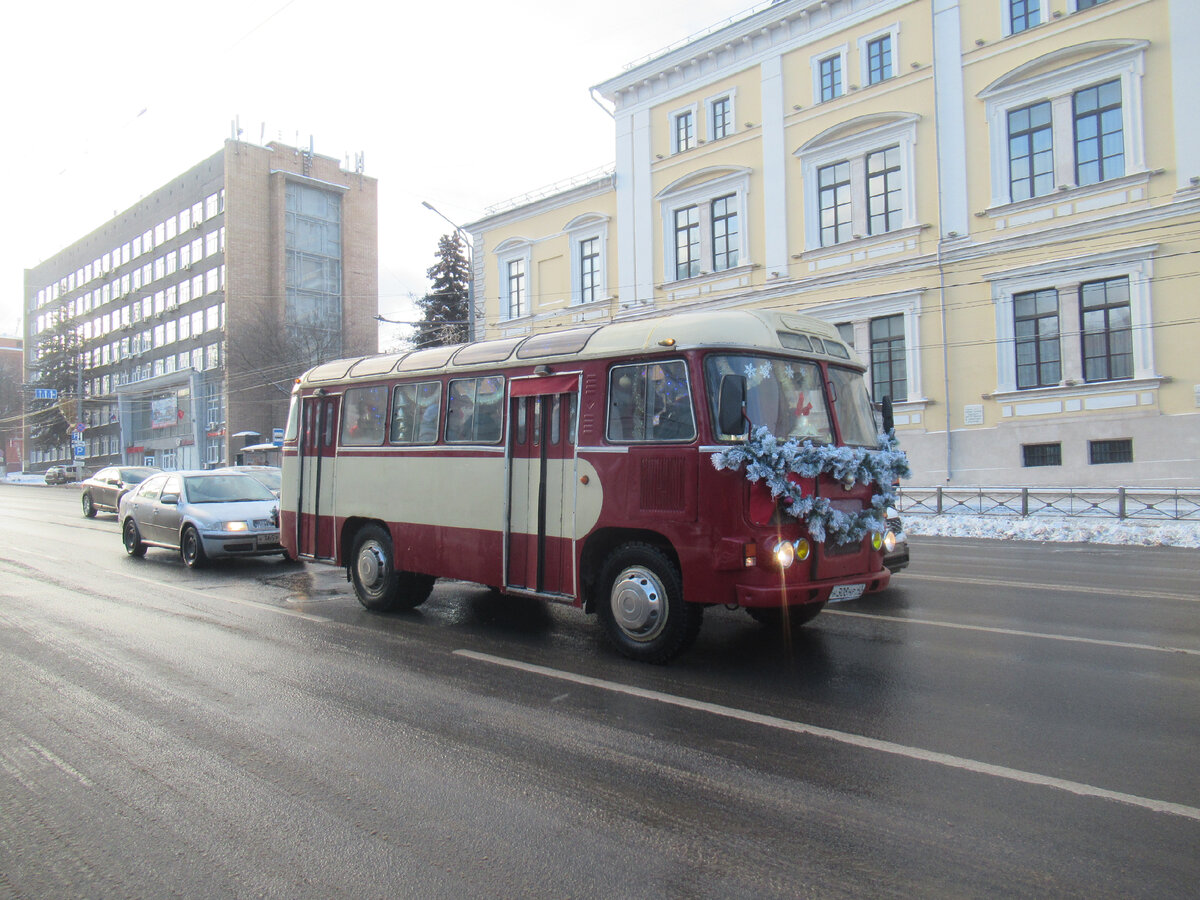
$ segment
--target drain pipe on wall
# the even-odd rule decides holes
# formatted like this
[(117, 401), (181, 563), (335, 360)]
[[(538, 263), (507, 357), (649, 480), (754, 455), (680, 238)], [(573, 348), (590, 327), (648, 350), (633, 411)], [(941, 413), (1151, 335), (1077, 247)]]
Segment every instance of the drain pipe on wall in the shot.
[(952, 464), (950, 381), (948, 363), (948, 345), (946, 295), (945, 276), (942, 256), (943, 236), (939, 234), (937, 249), (937, 263), (939, 283), (939, 297), (944, 390), (946, 437), (946, 482), (951, 483), (953, 473)]

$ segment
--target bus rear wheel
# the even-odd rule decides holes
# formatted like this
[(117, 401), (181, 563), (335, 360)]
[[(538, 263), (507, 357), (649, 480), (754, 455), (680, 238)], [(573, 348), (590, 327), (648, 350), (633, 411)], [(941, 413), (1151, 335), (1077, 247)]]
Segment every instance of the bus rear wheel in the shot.
[(702, 623), (703, 607), (684, 601), (681, 575), (677, 565), (659, 548), (641, 542), (625, 544), (614, 551), (605, 562), (600, 582), (603, 593), (598, 602), (598, 612), (608, 638), (623, 655), (636, 660), (654, 663), (665, 663), (689, 647), (695, 639)]
[(376, 525), (370, 525), (360, 530), (355, 538), (350, 566), (351, 578), (359, 601), (367, 609), (378, 612), (391, 612), (412, 609), (424, 602), (431, 592), (435, 580), (433, 576), (396, 570), (393, 544), (388, 530)]

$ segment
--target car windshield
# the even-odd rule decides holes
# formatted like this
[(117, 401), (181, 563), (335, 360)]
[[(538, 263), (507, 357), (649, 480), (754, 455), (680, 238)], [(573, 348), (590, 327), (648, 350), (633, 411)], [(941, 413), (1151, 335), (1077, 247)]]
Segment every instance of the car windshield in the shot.
[(120, 480), (126, 484), (139, 484), (149, 476), (158, 472), (158, 470), (153, 468), (124, 468), (120, 470)]
[(259, 482), (272, 491), (278, 491), (281, 487), (281, 474), (278, 470), (266, 469), (261, 470), (250, 471), (245, 473)]
[(184, 489), (188, 502), (197, 504), (247, 501), (276, 500), (274, 494), (259, 482), (249, 476), (238, 474), (225, 474), (223, 475), (204, 475), (188, 476), (184, 478)]

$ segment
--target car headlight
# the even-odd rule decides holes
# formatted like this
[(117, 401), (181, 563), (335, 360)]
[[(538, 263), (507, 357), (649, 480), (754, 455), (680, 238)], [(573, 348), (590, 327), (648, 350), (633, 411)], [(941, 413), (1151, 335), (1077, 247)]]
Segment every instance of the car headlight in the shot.
[(217, 524), (217, 530), (232, 532), (242, 532), (247, 531), (249, 527), (247, 521), (230, 521)]

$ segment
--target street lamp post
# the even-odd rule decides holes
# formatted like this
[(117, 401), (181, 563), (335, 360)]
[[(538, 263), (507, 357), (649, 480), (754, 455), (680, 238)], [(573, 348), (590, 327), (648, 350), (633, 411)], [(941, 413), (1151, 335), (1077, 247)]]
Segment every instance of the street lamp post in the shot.
[(440, 217), (452, 226), (457, 234), (463, 238), (468, 256), (468, 266), (469, 270), (467, 290), (468, 310), (468, 341), (475, 341), (475, 323), (476, 315), (474, 299), (474, 279), (473, 250), (469, 234), (462, 228), (442, 213), (428, 201), (422, 201), (422, 205)]

